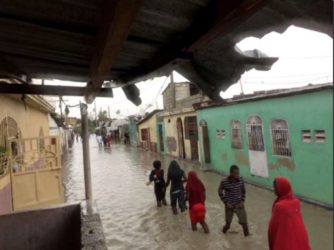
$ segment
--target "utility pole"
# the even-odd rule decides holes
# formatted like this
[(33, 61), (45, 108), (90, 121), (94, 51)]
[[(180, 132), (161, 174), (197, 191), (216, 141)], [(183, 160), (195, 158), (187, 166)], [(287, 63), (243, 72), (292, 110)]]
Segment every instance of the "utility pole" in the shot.
[(241, 79), (239, 80), (241, 91), (241, 95), (244, 95), (243, 85), (242, 84)]
[(87, 212), (88, 214), (92, 214), (92, 187), (91, 176), (90, 159), (89, 142), (88, 121), (88, 116), (87, 105), (83, 103), (80, 103), (81, 119), (81, 132), (82, 136), (83, 154), (84, 175), (85, 187), (85, 194), (87, 205)]
[(95, 117), (95, 121), (96, 125), (95, 123), (96, 127), (98, 127), (97, 114), (96, 105), (96, 101), (95, 99), (94, 104)]

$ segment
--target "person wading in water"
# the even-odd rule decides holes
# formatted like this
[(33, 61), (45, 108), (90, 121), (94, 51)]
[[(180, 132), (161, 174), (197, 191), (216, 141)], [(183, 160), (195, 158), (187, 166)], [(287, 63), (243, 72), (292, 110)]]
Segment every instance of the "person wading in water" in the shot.
[(168, 187), (171, 182), (170, 194), (171, 204), (172, 210), (175, 215), (177, 214), (177, 202), (182, 213), (186, 210), (185, 204), (184, 193), (184, 189), (183, 182), (186, 182), (187, 179), (184, 172), (180, 167), (178, 163), (174, 160), (172, 160), (169, 166), (168, 170), (166, 188)]
[(197, 223), (200, 223), (205, 233), (209, 233), (209, 229), (208, 226), (205, 221), (206, 208), (205, 207), (205, 201), (206, 197), (205, 192), (205, 188), (203, 184), (194, 171), (190, 171), (188, 174), (188, 178), (186, 186), (186, 198), (189, 202), (189, 214), (191, 222), (192, 230), (195, 231), (197, 230)]
[(277, 198), (274, 202), (272, 209), (272, 214), (271, 219), (269, 223), (268, 235), (269, 247), (270, 250), (311, 250), (309, 243), (307, 232), (303, 220), (301, 212), (300, 203), (298, 199), (293, 196), (291, 186), (288, 180), (284, 177), (277, 177), (274, 181), (274, 188)]
[(224, 234), (229, 230), (231, 225), (234, 213), (236, 214), (239, 220), (239, 224), (242, 226), (244, 235), (249, 236), (250, 235), (247, 221), (247, 216), (244, 203), (245, 201), (245, 187), (244, 183), (243, 178), (239, 176), (239, 167), (233, 164), (230, 168), (230, 175), (226, 178), (222, 180), (218, 189), (218, 193), (221, 199), (225, 205), (225, 219), (226, 223), (222, 230)]
[(154, 190), (158, 207), (161, 207), (163, 203), (166, 207), (167, 203), (165, 198), (166, 186), (166, 185), (164, 177), (164, 171), (165, 170), (161, 169), (161, 162), (157, 160), (153, 162), (153, 166), (154, 168), (151, 172), (149, 178), (149, 182), (146, 184), (148, 185), (152, 182), (154, 182)]

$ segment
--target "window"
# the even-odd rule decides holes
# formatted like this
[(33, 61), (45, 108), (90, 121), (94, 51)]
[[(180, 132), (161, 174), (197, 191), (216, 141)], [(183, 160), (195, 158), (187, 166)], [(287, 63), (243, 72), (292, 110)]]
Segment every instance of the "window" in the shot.
[(220, 139), (225, 139), (225, 130), (216, 130), (216, 137)]
[(198, 87), (194, 84), (190, 84), (189, 88), (190, 92), (190, 96), (192, 96), (200, 93), (200, 91)]
[(309, 130), (302, 130), (302, 142), (306, 143), (310, 143), (311, 141), (311, 131)]
[(315, 142), (318, 143), (324, 143), (325, 141), (325, 131), (323, 130), (316, 130), (314, 131), (315, 137)]
[(141, 137), (142, 141), (148, 141), (148, 129), (141, 129)]
[(249, 148), (250, 150), (259, 151), (264, 151), (264, 146), (262, 128), (262, 121), (260, 117), (258, 116), (252, 116), (248, 118), (247, 125), (247, 135)]
[(271, 125), (272, 148), (272, 153), (275, 155), (287, 156), (291, 156), (291, 151), (290, 147), (289, 134), (287, 122), (284, 120), (272, 120)]
[(237, 149), (242, 149), (242, 141), (241, 126), (240, 121), (236, 120), (232, 120), (230, 124), (231, 128), (231, 141), (232, 139), (231, 147)]

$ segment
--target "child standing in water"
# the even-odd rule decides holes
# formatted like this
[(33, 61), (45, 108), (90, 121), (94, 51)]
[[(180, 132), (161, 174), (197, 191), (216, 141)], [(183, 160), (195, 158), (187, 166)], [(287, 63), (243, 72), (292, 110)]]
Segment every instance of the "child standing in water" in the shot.
[(189, 171), (188, 176), (186, 187), (186, 198), (189, 202), (189, 214), (191, 222), (192, 230), (195, 231), (197, 230), (197, 223), (200, 223), (205, 233), (209, 234), (209, 230), (208, 226), (205, 221), (206, 208), (205, 207), (205, 188), (203, 184), (194, 171)]
[(167, 205), (165, 197), (166, 185), (165, 186), (164, 172), (162, 168), (161, 170), (161, 162), (157, 160), (153, 162), (153, 166), (154, 168), (151, 172), (149, 178), (149, 182), (147, 183), (148, 185), (152, 182), (154, 182), (154, 189), (157, 202), (157, 206), (161, 208), (162, 204), (166, 206)]
[(183, 182), (186, 182), (186, 177), (184, 172), (180, 167), (178, 163), (174, 160), (172, 160), (169, 166), (168, 170), (166, 187), (168, 187), (171, 182), (170, 194), (171, 204), (172, 210), (175, 215), (177, 214), (177, 202), (182, 213), (186, 210), (185, 204), (184, 193), (184, 189)]

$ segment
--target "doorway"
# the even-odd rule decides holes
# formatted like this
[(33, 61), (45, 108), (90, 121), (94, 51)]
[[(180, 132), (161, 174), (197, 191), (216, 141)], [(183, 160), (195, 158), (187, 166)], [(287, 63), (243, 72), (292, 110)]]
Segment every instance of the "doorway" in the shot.
[(269, 177), (268, 171), (266, 154), (264, 145), (263, 130), (262, 119), (258, 116), (250, 116), (247, 121), (247, 134), (249, 150), (250, 170), (251, 174), (258, 176), (265, 177)]
[(209, 140), (208, 129), (207, 122), (205, 120), (201, 120), (200, 123), (200, 125), (202, 133), (202, 138), (204, 158), (205, 163), (209, 163), (211, 162), (210, 155), (210, 149)]
[(160, 152), (164, 152), (164, 145), (163, 130), (163, 126), (164, 125), (160, 124), (158, 126), (159, 139), (160, 147)]

